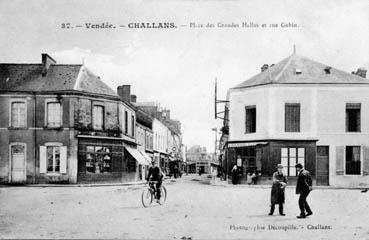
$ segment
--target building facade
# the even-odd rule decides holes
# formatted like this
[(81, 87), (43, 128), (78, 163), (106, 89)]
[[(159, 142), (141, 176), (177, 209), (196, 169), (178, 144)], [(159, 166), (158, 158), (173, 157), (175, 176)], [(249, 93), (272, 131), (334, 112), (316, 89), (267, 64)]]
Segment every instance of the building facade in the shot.
[(262, 72), (248, 80), (229, 90), (227, 98), (228, 124), (224, 124), (229, 132), (226, 148), (226, 163), (224, 163), (227, 173), (235, 165), (241, 168), (245, 181), (246, 173), (256, 171), (262, 174), (261, 180), (270, 181), (272, 174), (279, 163), (285, 166), (284, 171), (293, 182), (296, 177), (295, 163), (301, 163), (310, 171), (318, 185), (330, 185), (348, 187), (369, 186), (369, 125), (367, 120), (369, 116), (369, 82), (360, 69), (360, 74), (350, 74), (295, 54), (270, 67), (263, 65)]
[(5, 183), (65, 183), (113, 181), (133, 181), (138, 179), (138, 162), (144, 160), (133, 157), (136, 148), (136, 125), (135, 106), (125, 101), (83, 65), (60, 65), (47, 54), (42, 54), (42, 64), (0, 64), (0, 120), (0, 182)]

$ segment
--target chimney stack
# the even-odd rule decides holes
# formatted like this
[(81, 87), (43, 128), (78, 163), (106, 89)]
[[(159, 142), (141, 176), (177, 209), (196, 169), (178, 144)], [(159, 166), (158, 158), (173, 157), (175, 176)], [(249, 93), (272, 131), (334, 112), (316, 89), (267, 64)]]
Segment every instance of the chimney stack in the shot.
[(136, 103), (137, 101), (137, 96), (135, 95), (131, 95), (131, 101), (132, 103)]
[(263, 66), (261, 68), (261, 72), (263, 72), (268, 69), (269, 65), (268, 67), (268, 64), (263, 64)]
[(130, 95), (131, 90), (131, 86), (129, 85), (121, 85), (123, 86), (118, 86), (117, 91), (118, 95), (122, 98), (122, 100), (127, 102), (131, 102), (131, 93)]
[(48, 68), (49, 70), (50, 65), (52, 65), (56, 64), (56, 61), (46, 53), (43, 53), (41, 54), (42, 58), (42, 76), (46, 76), (47, 74)]
[(354, 74), (359, 76), (363, 78), (367, 78), (366, 77), (367, 70), (364, 68), (358, 68), (356, 72), (351, 72)]
[(163, 118), (169, 120), (170, 120), (170, 110), (165, 109), (164, 111), (163, 109)]

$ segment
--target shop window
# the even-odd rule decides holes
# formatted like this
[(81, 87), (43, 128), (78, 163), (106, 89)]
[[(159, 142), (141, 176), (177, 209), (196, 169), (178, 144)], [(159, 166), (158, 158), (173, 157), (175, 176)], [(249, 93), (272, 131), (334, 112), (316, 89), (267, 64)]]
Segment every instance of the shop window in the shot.
[(112, 160), (111, 162), (112, 156), (112, 155), (110, 147), (96, 146), (86, 146), (86, 171), (90, 173), (108, 173), (112, 170), (111, 166)]
[(346, 131), (349, 132), (360, 132), (361, 130), (361, 108), (361, 104), (359, 103), (347, 103), (346, 106)]
[(20, 102), (16, 101), (18, 102), (12, 102), (11, 105), (11, 115), (10, 113), (11, 119), (11, 127), (16, 128), (25, 128), (26, 126), (26, 102)]
[(246, 133), (255, 133), (256, 131), (256, 107), (254, 106), (247, 106), (246, 109)]
[(60, 127), (61, 125), (62, 120), (61, 113), (61, 104), (58, 102), (48, 102), (47, 105), (47, 127)]
[(284, 168), (283, 169), (284, 174), (288, 176), (296, 176), (297, 174), (295, 167), (296, 164), (299, 163), (305, 166), (305, 148), (281, 148), (281, 163)]
[(300, 132), (300, 104), (296, 103), (287, 103), (285, 106), (285, 132)]
[(60, 147), (58, 146), (47, 146), (46, 149), (47, 168), (47, 172), (60, 172)]
[(360, 175), (361, 173), (361, 164), (360, 151), (360, 147), (358, 146), (346, 146), (346, 174), (351, 175)]
[(93, 129), (98, 130), (102, 130), (104, 126), (104, 107), (99, 105), (94, 105), (93, 108)]

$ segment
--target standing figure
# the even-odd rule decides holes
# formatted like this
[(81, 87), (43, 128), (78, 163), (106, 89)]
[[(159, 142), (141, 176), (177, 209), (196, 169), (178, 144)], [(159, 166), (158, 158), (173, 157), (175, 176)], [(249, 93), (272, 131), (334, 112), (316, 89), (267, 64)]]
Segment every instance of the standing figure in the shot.
[(277, 170), (278, 171), (273, 174), (273, 183), (271, 191), (271, 207), (269, 215), (273, 215), (275, 208), (275, 204), (279, 204), (279, 212), (281, 216), (285, 216), (284, 212), (283, 211), (283, 205), (285, 201), (285, 188), (287, 184), (287, 178), (285, 174), (283, 174), (283, 166), (279, 163), (277, 166)]
[(309, 172), (303, 168), (303, 167), (299, 162), (295, 167), (298, 172), (298, 176), (296, 188), (296, 194), (300, 194), (299, 201), (298, 200), (300, 211), (300, 215), (296, 217), (299, 218), (307, 218), (305, 217), (313, 214), (308, 203), (306, 199), (312, 189), (312, 178)]
[(232, 177), (232, 182), (234, 185), (238, 183), (238, 178), (237, 180), (238, 170), (237, 165), (234, 165), (231, 171)]

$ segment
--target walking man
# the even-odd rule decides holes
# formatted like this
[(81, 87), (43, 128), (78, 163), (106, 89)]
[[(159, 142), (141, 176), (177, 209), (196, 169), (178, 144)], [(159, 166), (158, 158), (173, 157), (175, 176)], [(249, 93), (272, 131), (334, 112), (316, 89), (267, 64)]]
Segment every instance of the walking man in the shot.
[(300, 194), (299, 201), (300, 215), (296, 217), (299, 218), (305, 218), (313, 214), (308, 203), (306, 199), (312, 189), (312, 180), (311, 176), (309, 172), (303, 168), (302, 164), (298, 163), (295, 167), (298, 173), (298, 176), (296, 188), (296, 194)]

